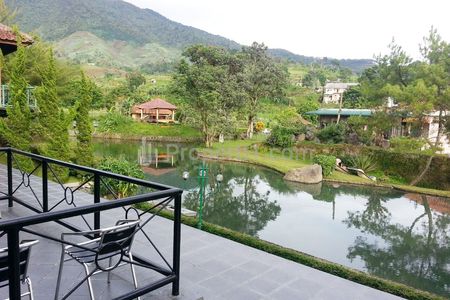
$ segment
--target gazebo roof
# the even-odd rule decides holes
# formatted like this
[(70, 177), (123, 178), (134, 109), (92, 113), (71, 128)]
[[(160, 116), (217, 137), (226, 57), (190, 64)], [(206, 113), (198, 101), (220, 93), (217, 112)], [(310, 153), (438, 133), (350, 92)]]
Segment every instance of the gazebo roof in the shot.
[(155, 98), (150, 101), (137, 105), (136, 104), (136, 108), (141, 109), (147, 110), (150, 109), (167, 109), (174, 110), (178, 108), (174, 105), (164, 100), (159, 98)]
[[(16, 34), (12, 28), (3, 24), (0, 23), (0, 47), (4, 55), (6, 55), (16, 51), (17, 49), (17, 39)], [(24, 33), (20, 33), (22, 40), (22, 44), (25, 45), (30, 45), (34, 42), (31, 36), (28, 35)]]

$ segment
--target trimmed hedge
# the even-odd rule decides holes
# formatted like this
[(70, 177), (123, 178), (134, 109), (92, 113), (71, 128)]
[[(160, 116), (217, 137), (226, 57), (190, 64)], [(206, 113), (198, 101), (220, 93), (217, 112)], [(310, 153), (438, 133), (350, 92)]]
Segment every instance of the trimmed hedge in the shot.
[[(430, 299), (437, 300), (446, 298), (408, 286), (403, 284), (397, 283), (384, 279), (334, 263), (309, 255), (305, 253), (268, 242), (246, 234), (241, 233), (216, 225), (206, 222), (202, 222), (202, 230), (237, 242), (284, 258), (337, 276), (346, 279), (383, 291), (405, 298), (415, 300), (421, 300)], [(198, 223), (197, 218), (182, 216), (182, 223), (189, 226), (196, 228)], [(173, 216), (172, 212), (166, 211), (161, 211), (158, 215), (173, 220)], [(140, 205), (139, 208), (143, 209), (151, 207), (146, 205)]]

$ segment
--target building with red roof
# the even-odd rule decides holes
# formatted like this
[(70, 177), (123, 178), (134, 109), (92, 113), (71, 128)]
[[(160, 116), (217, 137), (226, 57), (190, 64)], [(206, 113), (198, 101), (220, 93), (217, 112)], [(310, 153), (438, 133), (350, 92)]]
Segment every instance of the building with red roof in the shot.
[[(0, 48), (2, 51), (3, 55), (6, 55), (16, 51), (17, 49), (17, 39), (16, 32), (10, 27), (0, 23)], [(26, 46), (30, 45), (34, 42), (32, 38), (28, 35), (20, 32), (20, 36), (22, 40), (22, 44)]]
[(133, 119), (150, 122), (160, 123), (170, 123), (175, 122), (175, 115), (177, 108), (176, 106), (164, 100), (159, 98), (155, 98), (150, 101), (137, 105), (133, 106), (131, 110), (131, 115)]

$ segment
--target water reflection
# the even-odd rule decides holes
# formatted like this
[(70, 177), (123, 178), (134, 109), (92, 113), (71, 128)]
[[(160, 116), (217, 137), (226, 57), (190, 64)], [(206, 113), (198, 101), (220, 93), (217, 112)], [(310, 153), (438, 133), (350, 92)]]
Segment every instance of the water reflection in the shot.
[[(385, 278), (450, 297), (450, 200), (414, 194), (408, 194), (390, 189), (332, 184), (304, 185), (284, 181), (281, 175), (268, 169), (245, 164), (206, 161), (209, 172), (206, 187), (206, 196), (203, 211), (203, 220), (298, 250)], [(199, 195), (198, 169), (202, 162), (187, 155), (193, 148), (188, 145), (180, 145), (181, 149), (174, 153), (167, 150), (167, 144), (151, 144), (152, 151), (144, 150), (142, 143), (102, 144), (96, 146), (97, 155), (121, 156), (141, 163), (148, 179), (179, 187), (185, 190), (183, 201), (186, 208), (197, 212)], [(223, 173), (223, 181), (218, 183), (215, 176)], [(182, 177), (184, 171), (190, 172), (186, 182)], [(146, 167), (155, 169), (150, 172)]]
[[(237, 231), (256, 236), (259, 231), (265, 227), (268, 221), (275, 220), (280, 213), (281, 209), (277, 202), (269, 199), (270, 190), (264, 193), (259, 192), (257, 188), (260, 182), (249, 167), (241, 166), (240, 171), (232, 177), (230, 168), (225, 168), (224, 181), (218, 184), (213, 176), (209, 177), (209, 183), (206, 189), (206, 195), (203, 210), (203, 217), (206, 221), (232, 229)], [(198, 211), (199, 196), (197, 190), (187, 192), (184, 199), (184, 206), (191, 210)]]
[(450, 243), (449, 232), (450, 218), (448, 214), (432, 213), (427, 195), (414, 195), (415, 197), (420, 196), (422, 208), (417, 211), (418, 215), (408, 223), (402, 224), (393, 222), (392, 217), (387, 208), (381, 204), (389, 199), (376, 196), (369, 197), (364, 211), (348, 212), (348, 217), (344, 222), (350, 227), (354, 227), (383, 239), (384, 245), (371, 241), (362, 236), (358, 236), (349, 250), (347, 257), (351, 259), (358, 257), (364, 260), (368, 272), (381, 277), (405, 283), (415, 282), (415, 287), (425, 290), (433, 291), (442, 295), (450, 295)]

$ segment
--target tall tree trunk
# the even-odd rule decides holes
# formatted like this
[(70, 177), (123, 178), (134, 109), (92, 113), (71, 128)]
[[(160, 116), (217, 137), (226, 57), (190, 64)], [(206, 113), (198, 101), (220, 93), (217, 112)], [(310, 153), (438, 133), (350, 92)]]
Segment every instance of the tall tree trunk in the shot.
[(343, 97), (343, 93), (340, 97), (339, 102), (339, 106), (337, 118), (337, 122), (335, 123), (339, 124), (341, 117), (342, 107)]
[[(435, 155), (431, 155), (428, 160), (425, 166), (425, 167), (419, 175), (409, 184), (414, 185), (415, 185), (419, 183), (423, 178), (429, 170), (430, 167), (433, 159)], [(442, 133), (443, 126), (442, 125), (443, 110), (441, 109), (439, 110), (438, 125), (438, 130), (435, 143), (434, 142), (434, 147), (438, 147), (439, 146)]]
[(252, 139), (253, 137), (254, 118), (254, 116), (253, 115), (249, 115), (248, 120), (248, 126), (246, 135), (248, 139)]

